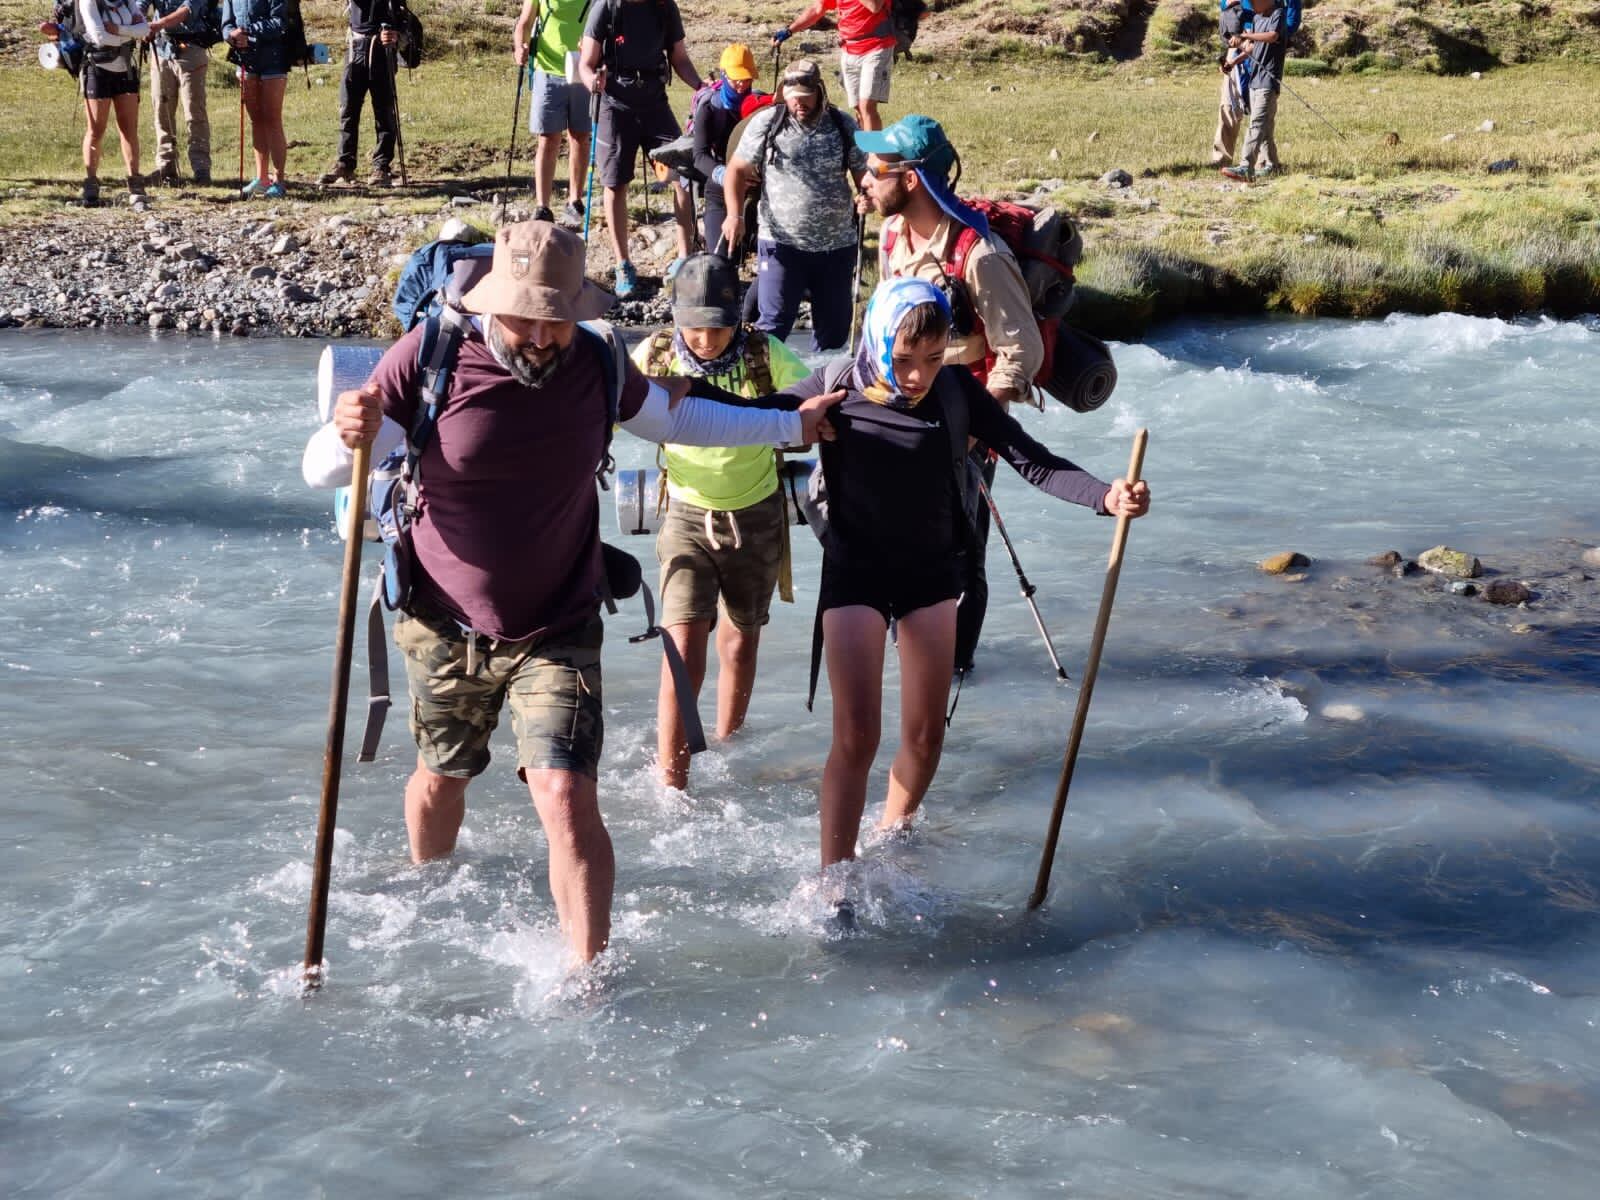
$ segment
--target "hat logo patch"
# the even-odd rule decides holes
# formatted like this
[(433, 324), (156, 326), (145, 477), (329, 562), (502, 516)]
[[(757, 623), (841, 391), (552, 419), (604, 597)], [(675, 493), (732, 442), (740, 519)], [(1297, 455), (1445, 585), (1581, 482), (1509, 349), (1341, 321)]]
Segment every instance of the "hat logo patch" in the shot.
[(511, 255), (510, 266), (512, 277), (519, 280), (526, 277), (531, 270), (532, 258), (531, 254), (525, 253), (515, 253)]

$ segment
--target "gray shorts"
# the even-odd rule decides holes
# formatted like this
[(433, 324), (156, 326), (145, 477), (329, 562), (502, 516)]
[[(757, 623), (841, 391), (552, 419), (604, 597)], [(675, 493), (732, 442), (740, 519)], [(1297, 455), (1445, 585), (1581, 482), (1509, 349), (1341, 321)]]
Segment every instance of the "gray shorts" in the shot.
[(880, 103), (888, 102), (890, 94), (890, 84), (894, 53), (893, 48), (885, 47), (859, 55), (841, 52), (841, 74), (848, 105), (854, 108), (864, 99)]
[(635, 102), (626, 107), (617, 103), (609, 92), (602, 101), (595, 150), (596, 169), (602, 185), (608, 188), (624, 187), (632, 180), (641, 155), (641, 147), (648, 150), (675, 140), (682, 134), (663, 89), (637, 92), (629, 98)]
[(590, 94), (580, 83), (568, 82), (563, 75), (551, 74), (537, 68), (534, 73), (529, 120), (529, 131), (536, 135), (555, 135), (569, 132), (576, 135), (587, 135), (591, 129), (589, 110)]

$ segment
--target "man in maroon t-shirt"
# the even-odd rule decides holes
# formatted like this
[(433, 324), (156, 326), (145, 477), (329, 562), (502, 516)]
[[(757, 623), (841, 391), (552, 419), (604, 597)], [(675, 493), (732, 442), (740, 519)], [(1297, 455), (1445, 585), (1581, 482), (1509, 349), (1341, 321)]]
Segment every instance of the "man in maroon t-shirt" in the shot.
[[(417, 515), (412, 524), (413, 598), (396, 620), (395, 638), (405, 655), (418, 762), (406, 788), (405, 808), (412, 859), (419, 862), (450, 854), (462, 824), (467, 786), (489, 764), (489, 741), (503, 706), (510, 705), (519, 765), (548, 838), (550, 884), (562, 930), (580, 959), (591, 960), (608, 942), (614, 869), (611, 843), (599, 810), (596, 779), (603, 734), (600, 667), (603, 567), (594, 476), (606, 444), (606, 369), (590, 338), (578, 336), (576, 322), (600, 316), (614, 298), (584, 278), (584, 247), (578, 237), (546, 221), (504, 226), (497, 234), (491, 271), (461, 302), (479, 316), (463, 341), (436, 429), (419, 458)], [(807, 402), (799, 412), (737, 408), (689, 395), (690, 379), (649, 380), (626, 362), (618, 411), (620, 426), (651, 441), (714, 446), (813, 442), (823, 414), (843, 393)], [(312, 438), (303, 467), (308, 482), (328, 487), (349, 478), (352, 447), (375, 438), (374, 462), (412, 426), (420, 389), (420, 325), (389, 349), (363, 388), (338, 396), (332, 423)]]
[(897, 42), (890, 0), (811, 0), (810, 5), (787, 26), (771, 35), (774, 46), (779, 45), (791, 35), (812, 27), (828, 12), (837, 12), (837, 27), (841, 44), (841, 73), (848, 104), (854, 109), (860, 129), (871, 131), (883, 128), (878, 106), (889, 100), (891, 73)]

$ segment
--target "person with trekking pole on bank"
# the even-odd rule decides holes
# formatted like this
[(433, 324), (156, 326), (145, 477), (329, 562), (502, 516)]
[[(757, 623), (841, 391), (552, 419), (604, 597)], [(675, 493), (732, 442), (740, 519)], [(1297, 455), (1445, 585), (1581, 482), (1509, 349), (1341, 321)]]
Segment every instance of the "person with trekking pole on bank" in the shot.
[[(501, 226), (487, 274), (435, 323), (422, 322), (388, 349), (363, 387), (337, 396), (332, 421), (313, 435), (301, 465), (307, 484), (328, 488), (350, 482), (356, 448), (369, 445), (374, 463), (418, 434), (422, 414), (438, 413), (407, 471), (409, 534), (397, 547), (396, 576), (406, 580), (393, 635), (404, 654), (417, 759), (405, 791), (404, 810), (412, 860), (418, 863), (451, 855), (464, 819), (468, 785), (489, 766), (491, 734), (508, 706), (516, 744), (516, 765), (547, 835), (549, 884), (561, 929), (578, 961), (588, 962), (608, 944), (615, 867), (612, 844), (601, 815), (597, 779), (604, 729), (601, 681), (602, 603), (638, 588), (639, 563), (600, 542), (596, 478), (609, 471), (611, 430), (619, 427), (651, 442), (712, 447), (812, 443), (840, 393), (758, 409), (718, 403), (696, 379), (647, 379), (628, 359), (616, 331), (595, 321), (615, 303), (611, 295), (586, 279), (584, 248), (577, 235), (543, 220)], [(447, 367), (434, 356), (447, 337), (446, 315), (454, 357)], [(433, 348), (422, 363), (418, 354), (429, 337)]]
[(363, 101), (370, 101), (376, 135), (367, 185), (384, 188), (393, 186), (393, 166), (398, 135), (395, 49), (400, 43), (400, 7), (391, 0), (348, 0), (347, 54), (339, 93), (339, 132), (336, 162), (317, 179), (322, 186), (354, 182)]
[[(619, 299), (632, 298), (637, 288), (637, 275), (629, 250), (628, 189), (641, 153), (676, 140), (682, 133), (666, 93), (672, 72), (693, 92), (703, 83), (686, 47), (683, 21), (674, 0), (593, 0), (581, 42), (579, 74), (586, 89), (600, 98), (594, 155), (604, 192), (605, 212), (616, 262), (614, 288)], [(671, 186), (678, 254), (666, 273), (669, 278), (693, 250), (696, 240), (693, 197), (686, 183), (674, 177)]]
[(1221, 168), (1220, 175), (1247, 184), (1277, 169), (1278, 159), (1275, 137), (1275, 123), (1287, 49), (1283, 31), (1283, 9), (1273, 0), (1254, 0), (1251, 27), (1229, 37), (1230, 55), (1223, 65), (1224, 71), (1231, 71), (1247, 58), (1251, 64), (1248, 97), (1249, 122), (1243, 147), (1235, 165)]
[(290, 67), (288, 7), (284, 0), (222, 0), (221, 35), (230, 48), (227, 59), (237, 66), (242, 106), (250, 117), (255, 174), (240, 187), (241, 198), (282, 199), (286, 193), (287, 140), (283, 122), (283, 105)]
[(553, 195), (555, 174), (564, 134), (568, 153), (568, 194), (560, 218), (562, 226), (575, 230), (583, 228), (586, 205), (582, 196), (591, 153), (592, 130), (589, 109), (589, 95), (578, 77), (577, 64), (585, 16), (591, 0), (525, 0), (513, 31), (513, 55), (519, 69), (528, 70), (532, 57), (529, 132), (537, 138), (533, 183), (536, 219), (554, 220)]
[[(968, 368), (1006, 412), (1014, 401), (1027, 398), (1046, 354), (1021, 268), (1009, 247), (990, 232), (986, 218), (957, 199), (949, 179), (959, 157), (938, 121), (913, 114), (881, 131), (857, 133), (855, 143), (868, 156), (863, 200), (885, 218), (880, 240), (880, 278), (918, 277), (932, 283), (952, 298), (953, 319), (944, 361)], [(956, 672), (970, 672), (987, 609), (988, 587), (984, 558), (990, 527), (990, 508), (975, 485), (969, 492), (969, 518), (974, 522), (976, 550), (966, 561), (967, 575), (957, 618)], [(984, 490), (992, 490), (997, 461), (981, 443), (973, 447), (971, 471), (981, 476)]]

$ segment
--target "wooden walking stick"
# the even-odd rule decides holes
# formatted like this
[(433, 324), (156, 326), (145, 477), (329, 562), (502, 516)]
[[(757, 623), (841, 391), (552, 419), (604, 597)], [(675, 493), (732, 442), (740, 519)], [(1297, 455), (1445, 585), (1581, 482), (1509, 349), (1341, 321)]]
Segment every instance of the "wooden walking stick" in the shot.
[(239, 76), (240, 97), (239, 102), (238, 166), (239, 187), (243, 188), (245, 181), (243, 177), (244, 165), (244, 141), (245, 107), (243, 96), (243, 74), (241, 69)]
[[(1131, 518), (1119, 514), (1106, 572), (1104, 587), (1074, 718), (1055, 795), (1053, 810), (1034, 889), (1028, 903), (1028, 909), (1037, 909), (1045, 899), (1071, 781), (1080, 746), (1110, 618)], [(1140, 430), (1135, 438), (1126, 479), (1130, 486), (1139, 481), (1149, 430)]]
[(338, 628), (336, 636), (333, 681), (324, 758), (320, 813), (313, 867), (313, 879), (302, 980), (308, 990), (322, 985), (323, 952), (345, 728), (363, 537), (371, 448), (370, 440), (354, 448), (348, 517), (350, 521), (342, 572)]

